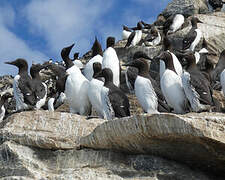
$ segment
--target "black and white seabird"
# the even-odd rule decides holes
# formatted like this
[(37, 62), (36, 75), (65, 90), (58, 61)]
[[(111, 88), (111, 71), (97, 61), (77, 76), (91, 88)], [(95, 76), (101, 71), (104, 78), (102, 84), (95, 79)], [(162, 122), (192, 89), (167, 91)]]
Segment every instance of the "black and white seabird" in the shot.
[(5, 94), (1, 96), (0, 103), (0, 123), (1, 123), (5, 116), (6, 110), (4, 106), (4, 105), (8, 99), (14, 97), (9, 93), (5, 93)]
[(24, 59), (16, 59), (15, 61), (7, 62), (4, 63), (12, 65), (17, 66), (19, 70), (18, 75), (17, 75), (14, 77), (13, 86), (14, 97), (16, 101), (16, 111), (28, 109), (33, 109), (33, 108), (36, 104), (35, 90), (35, 88), (32, 82), (32, 80), (30, 76), (28, 74), (28, 65), (26, 60)]
[(123, 24), (122, 38), (122, 40), (127, 40), (129, 37), (133, 30), (124, 25)]
[(164, 51), (156, 58), (165, 62), (165, 68), (166, 68), (161, 78), (160, 79), (160, 83), (162, 91), (163, 94), (169, 106), (173, 108), (175, 113), (184, 114), (187, 110), (187, 98), (186, 98), (182, 84), (182, 82), (181, 78), (177, 73), (175, 69), (175, 68), (172, 55), (167, 51)]
[(141, 41), (142, 35), (142, 27), (143, 29), (141, 22), (139, 22), (138, 21), (136, 30), (131, 33), (127, 41), (127, 45), (126, 43), (125, 47), (135, 46)]
[(172, 16), (168, 17), (164, 24), (163, 30), (165, 35), (173, 33), (180, 29), (184, 23), (185, 18), (184, 17), (182, 14), (176, 14), (174, 15), (170, 15)]
[(104, 77), (105, 81), (104, 85), (101, 90), (101, 96), (103, 107), (104, 114), (104, 118), (108, 120), (112, 120), (115, 117), (121, 118), (122, 117), (130, 116), (130, 109), (129, 101), (127, 97), (122, 91), (121, 89), (114, 85), (113, 80), (113, 74), (110, 68), (105, 68), (95, 77)]
[(114, 48), (115, 42), (115, 38), (113, 37), (108, 37), (107, 40), (106, 45), (107, 43), (107, 48), (104, 52), (103, 55), (102, 66), (103, 70), (104, 68), (108, 68), (112, 70), (113, 74), (113, 82), (118, 88), (120, 85), (120, 65), (118, 57), (116, 52)]
[(32, 64), (31, 68), (30, 69), (30, 74), (32, 78), (32, 82), (34, 86), (35, 90), (35, 94), (36, 100), (37, 101), (35, 107), (37, 108), (35, 109), (40, 109), (41, 107), (45, 105), (45, 103), (47, 96), (47, 85), (43, 82), (42, 82), (39, 72), (44, 68), (46, 67), (40, 64)]
[(209, 107), (214, 105), (213, 104), (212, 89), (208, 80), (197, 67), (195, 57), (193, 52), (187, 52), (184, 57), (182, 61), (184, 61), (186, 71), (183, 73), (182, 78), (182, 82), (185, 93), (190, 103), (192, 110), (196, 112), (200, 112), (204, 110), (209, 110)]
[(145, 37), (143, 41), (146, 46), (156, 46), (160, 44), (161, 42), (161, 36), (158, 30), (155, 26), (152, 26), (151, 29), (150, 33)]
[(102, 70), (101, 63), (95, 62), (93, 64), (93, 68), (94, 72), (93, 77), (89, 84), (88, 95), (88, 96), (93, 108), (94, 108), (100, 118), (104, 118), (104, 112), (102, 106), (101, 94), (101, 90), (104, 84), (104, 82), (99, 78), (95, 78)]
[(159, 111), (165, 112), (169, 112), (170, 109), (166, 103), (161, 93), (160, 89), (156, 84), (154, 80), (150, 77), (149, 72), (149, 66), (146, 60), (142, 58), (140, 58), (133, 60), (133, 61), (123, 65), (126, 66), (130, 66), (138, 68), (138, 75), (135, 81), (135, 94), (137, 97), (138, 101), (141, 105), (145, 113), (159, 113)]
[(192, 27), (191, 29), (184, 38), (183, 41), (183, 50), (192, 51), (194, 51), (195, 47), (197, 46), (200, 41), (202, 37), (202, 33), (200, 29), (197, 28), (197, 23), (203, 23), (196, 17), (192, 17), (191, 21)]
[(67, 100), (69, 104), (71, 114), (72, 113), (74, 113), (82, 115), (90, 115), (91, 111), (91, 105), (88, 96), (88, 92), (89, 82), (81, 72), (79, 68), (73, 64), (72, 60), (69, 57), (70, 52), (74, 44), (70, 46), (62, 49), (61, 54), (61, 56), (66, 65), (67, 71), (66, 69), (66, 73), (69, 75), (66, 79), (65, 86), (65, 92)]
[[(173, 62), (173, 66), (174, 64), (175, 71), (177, 74), (178, 75), (181, 77), (183, 72), (183, 70), (182, 66), (180, 62), (176, 56), (173, 52), (171, 44), (168, 38), (166, 37), (164, 37), (163, 46), (164, 44), (164, 51), (166, 51), (171, 55)], [(160, 78), (162, 77), (164, 72), (165, 72), (166, 68), (165, 63), (163, 60), (160, 60)]]
[(95, 42), (93, 44), (92, 49), (91, 47), (92, 51), (92, 57), (85, 66), (83, 72), (84, 76), (90, 81), (92, 80), (94, 72), (93, 69), (93, 63), (97, 62), (101, 64), (102, 64), (103, 54), (101, 45), (97, 39), (97, 37), (95, 37)]

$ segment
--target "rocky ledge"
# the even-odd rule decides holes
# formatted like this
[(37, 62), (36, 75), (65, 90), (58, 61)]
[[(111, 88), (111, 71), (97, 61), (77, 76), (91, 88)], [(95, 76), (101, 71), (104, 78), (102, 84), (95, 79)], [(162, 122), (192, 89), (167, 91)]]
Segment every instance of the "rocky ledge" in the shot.
[(145, 114), (128, 117), (111, 121), (106, 121), (102, 119), (92, 119), (88, 120), (81, 116), (68, 113), (59, 112), (51, 113), (47, 111), (32, 111), (28, 112), (22, 112), (11, 116), (2, 122), (0, 132), (0, 178), (11, 179), (122, 179), (210, 179), (225, 179), (225, 118), (223, 114), (217, 113), (208, 113), (180, 115), (168, 114), (147, 115)]

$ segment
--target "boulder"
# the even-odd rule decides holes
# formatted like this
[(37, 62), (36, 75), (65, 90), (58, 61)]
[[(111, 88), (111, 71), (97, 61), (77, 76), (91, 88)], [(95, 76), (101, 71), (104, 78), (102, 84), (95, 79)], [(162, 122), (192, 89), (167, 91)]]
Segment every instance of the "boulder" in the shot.
[(13, 142), (7, 141), (0, 146), (0, 178), (7, 179), (66, 179), (75, 180), (80, 179), (87, 180), (98, 179), (96, 180), (105, 179), (103, 180), (112, 179), (118, 180), (129, 179), (147, 179), (152, 180), (173, 179), (188, 180), (192, 179), (205, 180), (209, 180), (209, 178), (201, 172), (192, 170), (186, 166), (173, 161), (166, 160), (158, 157), (147, 155), (133, 155), (118, 153), (110, 151), (99, 151), (88, 149), (80, 150), (52, 151), (50, 150), (24, 146)]
[(198, 114), (194, 113), (184, 115), (166, 114), (144, 115), (138, 115), (115, 120), (113, 121), (108, 121), (98, 126), (90, 135), (81, 138), (81, 147), (97, 149), (113, 150), (126, 153), (139, 154), (150, 154), (174, 160), (184, 163), (192, 167), (216, 174), (216, 175), (225, 177), (225, 119), (224, 114), (216, 113), (202, 113)]
[(163, 12), (162, 11), (163, 16), (168, 17), (171, 15), (176, 14), (182, 14), (186, 16), (190, 16), (194, 14), (204, 14), (209, 12), (209, 7), (208, 9), (207, 1), (205, 0), (173, 0), (173, 1), (169, 3)]
[(0, 130), (0, 142), (11, 140), (23, 145), (30, 146), (38, 147), (44, 149), (71, 149), (77, 147), (79, 144), (80, 137), (83, 136), (88, 135), (97, 125), (101, 124), (105, 120), (97, 119), (86, 120), (86, 117), (68, 113), (41, 111), (28, 111), (14, 114), (7, 118), (0, 126), (4, 126)]

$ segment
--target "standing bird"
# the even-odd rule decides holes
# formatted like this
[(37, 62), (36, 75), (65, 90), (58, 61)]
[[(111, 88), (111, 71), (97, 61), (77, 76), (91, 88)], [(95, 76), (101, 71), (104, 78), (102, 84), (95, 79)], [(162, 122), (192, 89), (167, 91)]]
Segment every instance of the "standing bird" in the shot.
[(45, 105), (45, 103), (47, 96), (47, 86), (46, 84), (42, 82), (39, 72), (44, 68), (46, 67), (40, 64), (32, 64), (31, 68), (30, 69), (30, 74), (32, 78), (32, 82), (34, 86), (35, 90), (35, 96), (37, 101), (35, 107), (37, 108), (35, 109), (40, 109), (41, 107)]
[[(178, 75), (181, 77), (183, 72), (183, 70), (182, 66), (179, 61), (175, 54), (174, 55), (173, 50), (170, 42), (168, 38), (166, 37), (165, 36), (163, 43), (164, 47), (164, 51), (167, 51), (170, 55), (172, 58), (173, 63), (175, 70), (175, 71), (177, 74)], [(166, 68), (165, 63), (163, 60), (160, 60), (160, 78), (162, 77), (164, 72), (165, 72)]]
[(36, 104), (35, 89), (34, 85), (33, 85), (31, 77), (28, 74), (28, 65), (26, 60), (24, 59), (16, 59), (15, 61), (7, 62), (4, 63), (8, 64), (13, 65), (19, 68), (18, 76), (17, 74), (14, 78), (13, 85), (13, 89), (14, 97), (16, 101), (16, 111), (29, 109), (33, 109), (33, 108)]
[(127, 40), (132, 32), (132, 30), (127, 27), (128, 26), (123, 25), (122, 38), (123, 40)]
[(9, 93), (5, 93), (2, 97), (1, 95), (0, 104), (0, 123), (1, 123), (5, 116), (6, 110), (4, 106), (4, 105), (8, 99), (14, 97)]
[(142, 24), (143, 23), (139, 22), (138, 21), (137, 26), (136, 28), (132, 28), (136, 30), (132, 32), (129, 37), (127, 41), (127, 45), (126, 43), (125, 47), (135, 46), (141, 41), (142, 35), (142, 27), (143, 29)]
[(191, 21), (192, 27), (191, 29), (184, 38), (183, 41), (183, 50), (192, 51), (194, 51), (195, 47), (197, 46), (200, 41), (202, 37), (202, 33), (200, 29), (197, 28), (197, 23), (203, 23), (196, 17), (192, 17)]
[(113, 80), (113, 74), (112, 70), (108, 68), (104, 68), (96, 77), (104, 77), (105, 81), (104, 85), (101, 90), (101, 98), (103, 106), (102, 109), (103, 107), (104, 118), (108, 120), (111, 120), (115, 117), (121, 118), (122, 117), (130, 116), (130, 112), (129, 107), (130, 109), (129, 101), (127, 97), (120, 88), (114, 85)]
[(184, 17), (182, 14), (174, 14), (176, 15), (171, 15), (166, 21), (164, 24), (164, 31), (165, 35), (168, 34), (174, 33), (175, 32), (181, 28), (184, 23), (185, 18)]
[(95, 62), (93, 64), (93, 68), (94, 72), (93, 77), (89, 84), (88, 92), (88, 96), (93, 108), (94, 108), (100, 118), (104, 118), (104, 113), (102, 107), (101, 92), (102, 86), (103, 88), (104, 82), (100, 80), (102, 79), (95, 78), (102, 70), (101, 63)]
[(137, 97), (138, 101), (141, 105), (145, 113), (159, 113), (159, 111), (167, 112), (169, 111), (169, 107), (166, 104), (164, 100), (163, 100), (159, 98), (163, 98), (164, 99), (162, 95), (160, 97), (160, 90), (155, 83), (155, 81), (150, 77), (149, 72), (149, 66), (145, 59), (142, 58), (136, 59), (129, 63), (123, 65), (126, 66), (130, 66), (138, 68), (138, 75), (135, 81), (135, 94)]
[(116, 52), (114, 48), (113, 48), (115, 44), (115, 38), (113, 37), (108, 37), (107, 40), (107, 48), (104, 52), (103, 55), (102, 66), (103, 70), (105, 68), (110, 68), (113, 74), (113, 82), (118, 88), (120, 84), (120, 65), (118, 57)]
[(151, 31), (150, 34), (149, 34), (145, 37), (143, 41), (146, 46), (156, 46), (160, 44), (161, 42), (161, 36), (159, 32), (155, 26), (154, 25), (151, 27)]
[(88, 92), (89, 82), (84, 76), (81, 72), (79, 68), (73, 64), (72, 60), (69, 57), (70, 52), (74, 44), (70, 46), (62, 49), (61, 54), (61, 56), (66, 65), (66, 72), (68, 75), (67, 79), (66, 77), (65, 88), (65, 92), (67, 100), (69, 104), (71, 114), (72, 113), (74, 113), (82, 115), (90, 115), (91, 111), (91, 105), (88, 96)]
[(186, 107), (187, 102), (187, 98), (186, 98), (182, 84), (181, 78), (177, 73), (175, 69), (175, 68), (172, 55), (169, 52), (165, 51), (160, 54), (160, 56), (156, 58), (164, 61), (166, 70), (164, 72), (160, 80), (160, 84), (161, 86), (162, 92), (169, 106), (173, 108), (175, 112), (175, 113), (184, 114), (186, 111), (187, 105)]
[(186, 72), (183, 73), (182, 78), (182, 82), (186, 96), (188, 99), (190, 103), (192, 110), (196, 112), (200, 112), (205, 110), (209, 110), (210, 106), (214, 105), (213, 100), (212, 93), (212, 89), (208, 80), (197, 67), (195, 57), (193, 52), (187, 52), (183, 58), (184, 63), (186, 67)]
[(90, 81), (92, 80), (94, 72), (93, 69), (93, 63), (97, 62), (101, 64), (102, 64), (103, 54), (101, 45), (98, 41), (96, 36), (95, 38), (95, 42), (93, 44), (92, 49), (91, 47), (92, 51), (92, 57), (85, 66), (83, 72), (84, 76)]

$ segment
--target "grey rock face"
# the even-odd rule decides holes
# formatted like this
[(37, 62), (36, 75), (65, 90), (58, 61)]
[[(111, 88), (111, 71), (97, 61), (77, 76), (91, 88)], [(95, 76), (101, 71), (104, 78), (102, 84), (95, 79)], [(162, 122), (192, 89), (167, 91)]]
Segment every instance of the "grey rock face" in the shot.
[[(195, 139), (191, 136), (191, 128), (185, 131), (186, 126), (182, 122), (178, 123), (176, 119), (175, 120), (182, 129), (176, 129), (173, 123), (172, 117), (165, 115), (157, 122), (154, 117), (145, 119), (145, 115), (139, 116), (146, 120), (144, 121), (132, 117), (108, 122), (104, 124), (105, 121), (100, 119), (86, 120), (80, 116), (67, 113), (57, 113), (53, 115), (42, 110), (41, 112), (24, 112), (19, 114), (15, 114), (13, 118), (6, 119), (4, 126), (1, 130), (0, 153), (0, 178), (15, 179), (86, 179), (122, 179), (148, 179), (152, 180), (171, 179), (177, 179), (184, 180), (195, 179), (206, 180), (210, 178), (200, 171), (191, 169), (182, 163), (181, 164), (171, 160), (166, 160), (171, 152), (170, 144), (179, 147), (181, 139), (171, 133), (177, 131), (185, 134), (188, 130), (190, 137), (186, 137), (190, 143), (195, 143)], [(165, 132), (167, 139), (174, 140), (169, 142), (162, 147), (169, 152), (164, 156), (166, 159), (159, 157), (160, 151), (155, 157), (151, 152), (145, 153), (152, 148), (156, 150), (157, 144), (162, 146), (164, 138), (159, 135), (157, 137), (157, 131)], [(76, 147), (80, 142), (81, 137), (81, 145), (88, 141), (88, 146), (95, 148), (96, 150), (90, 149), (71, 149), (71, 147)], [(138, 144), (140, 142), (147, 144), (141, 148)], [(90, 133), (98, 124), (102, 124), (97, 127), (91, 135)], [(177, 153), (179, 149), (174, 148), (172, 153)], [(23, 117), (27, 117), (27, 121), (23, 124)], [(128, 148), (131, 153), (124, 153)], [(189, 152), (195, 155), (194, 149)], [(97, 150), (100, 147), (107, 150)], [(153, 126), (150, 127), (148, 122), (151, 122)], [(110, 151), (116, 148), (117, 152)], [(110, 126), (113, 122), (114, 129)], [(93, 136), (93, 133), (98, 134), (98, 136)], [(135, 124), (131, 122), (135, 119)], [(155, 136), (150, 136), (151, 132)], [(198, 151), (199, 155), (203, 151)], [(166, 122), (171, 121), (170, 125)], [(218, 148), (217, 152), (222, 150)], [(44, 126), (40, 125), (45, 122)], [(183, 156), (182, 160), (187, 157)], [(197, 120), (196, 124), (200, 123)], [(199, 127), (206, 128), (200, 125)], [(99, 129), (102, 129), (100, 133)], [(149, 143), (154, 142), (155, 144)]]
[(220, 176), (224, 175), (225, 169), (224, 162), (225, 164), (225, 119), (223, 114), (215, 113), (205, 113), (197, 114), (191, 113), (193, 114), (181, 115), (168, 114), (150, 115), (138, 115), (106, 122), (96, 128), (91, 134), (86, 137), (81, 138), (81, 146), (90, 148), (99, 149), (115, 150), (117, 151), (138, 154), (150, 154), (168, 158), (181, 162), (205, 171), (214, 173)]
[(190, 16), (194, 14), (201, 14), (208, 13), (209, 11), (208, 6), (206, 0), (174, 0), (170, 3), (169, 3), (165, 10), (161, 13), (166, 17), (168, 17), (173, 14), (182, 14), (186, 16)]

